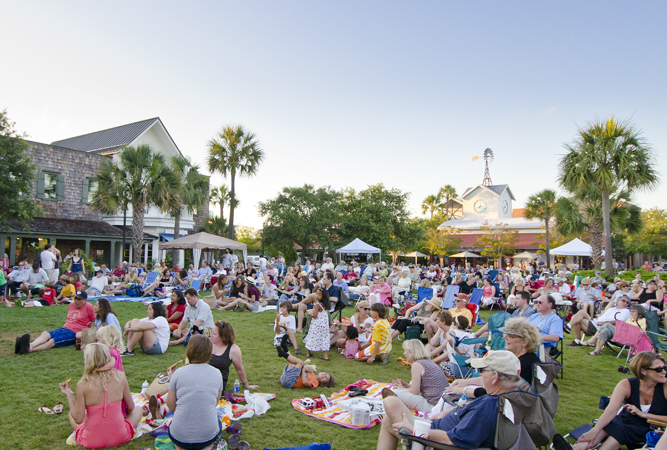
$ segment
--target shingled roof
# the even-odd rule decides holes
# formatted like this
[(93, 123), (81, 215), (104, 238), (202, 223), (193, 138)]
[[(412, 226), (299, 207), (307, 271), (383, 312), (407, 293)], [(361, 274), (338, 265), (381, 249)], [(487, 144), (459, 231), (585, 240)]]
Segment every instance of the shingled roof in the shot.
[[(97, 236), (109, 238), (118, 238), (122, 237), (122, 227), (115, 227), (103, 221), (95, 221), (55, 218), (36, 217), (29, 221), (24, 223), (13, 219), (7, 221), (7, 225), (16, 232), (20, 233), (25, 230), (24, 224), (27, 228), (27, 231), (33, 234), (50, 235), (74, 235)], [(158, 237), (144, 232), (144, 239), (154, 240)], [(127, 235), (129, 241), (132, 237), (132, 229), (128, 226)]]
[(99, 131), (62, 140), (52, 142), (51, 144), (57, 146), (81, 151), (99, 153), (107, 153), (117, 151), (124, 146), (131, 143), (152, 126), (155, 122), (161, 122), (158, 117), (153, 118), (120, 126)]

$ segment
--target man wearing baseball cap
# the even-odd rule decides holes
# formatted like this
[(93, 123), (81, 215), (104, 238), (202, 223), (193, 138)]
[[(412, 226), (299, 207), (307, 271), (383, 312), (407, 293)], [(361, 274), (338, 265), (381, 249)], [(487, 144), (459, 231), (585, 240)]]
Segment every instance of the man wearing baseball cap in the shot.
[(68, 308), (67, 319), (63, 327), (52, 331), (45, 331), (36, 339), (30, 344), (30, 336), (28, 333), (16, 338), (16, 342), (15, 353), (24, 354), (48, 349), (54, 347), (65, 347), (74, 346), (77, 337), (80, 337), (82, 330), (91, 326), (95, 319), (95, 314), (93, 306), (87, 302), (87, 295), (85, 291), (80, 291), (75, 294), (75, 298)]
[[(447, 410), (433, 416), (428, 439), (438, 442), (463, 448), (493, 447), (498, 413), (498, 395), (516, 389), (521, 382), (520, 375), (520, 362), (514, 354), (506, 350), (491, 351), (483, 358), (473, 358), (469, 360), (472, 367), (480, 369), (481, 381), (488, 394), (470, 402), (465, 407)], [(395, 449), (399, 441), (398, 430), (403, 427), (413, 431), (414, 416), (401, 400), (394, 396), (389, 396), (384, 399), (385, 414), (383, 418), (377, 449)]]

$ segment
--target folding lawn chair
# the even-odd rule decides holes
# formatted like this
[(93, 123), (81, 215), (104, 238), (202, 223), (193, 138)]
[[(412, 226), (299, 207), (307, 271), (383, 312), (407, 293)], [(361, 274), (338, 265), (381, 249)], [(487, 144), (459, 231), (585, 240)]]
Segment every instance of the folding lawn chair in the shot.
[(659, 326), (659, 318), (656, 311), (646, 311), (644, 314), (647, 324), (647, 334), (653, 346), (654, 351), (667, 351), (667, 344), (665, 343), (661, 342), (661, 338), (667, 337), (667, 330)]
[(489, 339), (490, 347), (494, 350), (505, 350), (505, 341), (503, 336), (503, 332), (499, 330), (505, 325), (506, 320), (512, 317), (511, 313), (504, 312), (498, 312), (491, 315), (488, 320), (489, 330)]
[(618, 359), (627, 347), (628, 351), (626, 361), (626, 366), (632, 357), (640, 351), (653, 351), (653, 345), (647, 334), (643, 332), (641, 328), (619, 320), (616, 321), (614, 336), (611, 341), (616, 344), (622, 347), (617, 356)]
[(455, 307), (455, 298), (457, 293), (458, 295), (461, 286), (455, 285), (451, 285), (446, 288), (445, 295), (443, 301), (442, 307), (445, 309), (449, 309)]
[(479, 306), (481, 302), (481, 299), (483, 295), (483, 289), (478, 288), (474, 288), (472, 291), (469, 302), (475, 304)]
[[(535, 394), (522, 389), (499, 394), (498, 399), (499, 404), (494, 443), (494, 448), (500, 450), (537, 450), (528, 431), (525, 424), (532, 424), (538, 427), (542, 417), (539, 407), (539, 397)], [(460, 447), (439, 443), (435, 441), (414, 436), (406, 428), (400, 428), (399, 432), (404, 449), (411, 449), (412, 442), (422, 444), (426, 450), (436, 449), (441, 450), (456, 450)]]
[(202, 280), (196, 279), (191, 281), (190, 288), (192, 288), (196, 290), (198, 293), (201, 288), (202, 284)]
[(433, 289), (431, 288), (425, 288), (420, 286), (418, 289), (417, 298), (417, 303), (419, 303), (425, 300), (433, 298)]

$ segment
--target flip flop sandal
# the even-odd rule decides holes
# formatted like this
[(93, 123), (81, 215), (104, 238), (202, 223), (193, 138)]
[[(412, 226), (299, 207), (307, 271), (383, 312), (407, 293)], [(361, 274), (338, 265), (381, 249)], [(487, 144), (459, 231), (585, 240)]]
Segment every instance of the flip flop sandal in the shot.
[(232, 450), (238, 449), (240, 447), (238, 447), (240, 440), (239, 435), (235, 434), (231, 434), (227, 440), (228, 448)]
[(151, 414), (151, 418), (154, 419), (158, 419), (159, 403), (157, 398), (154, 395), (150, 397), (149, 402), (149, 410)]
[(169, 377), (165, 376), (166, 377), (161, 378), (158, 380), (158, 384), (165, 384), (169, 383), (170, 380)]
[(64, 407), (62, 402), (58, 402), (53, 406), (52, 411), (57, 414), (61, 414), (63, 411), (63, 409)]
[(226, 427), (225, 431), (231, 434), (237, 435), (241, 433), (242, 429), (242, 427), (241, 423), (237, 422), (236, 422)]
[(329, 358), (325, 358), (322, 356), (320, 356), (319, 359), (326, 361), (330, 361), (330, 360)]
[(245, 440), (240, 440), (238, 443), (238, 450), (249, 450), (250, 448), (250, 444)]
[(38, 411), (42, 412), (48, 415), (51, 415), (55, 413), (48, 407), (49, 406), (45, 404), (38, 408)]

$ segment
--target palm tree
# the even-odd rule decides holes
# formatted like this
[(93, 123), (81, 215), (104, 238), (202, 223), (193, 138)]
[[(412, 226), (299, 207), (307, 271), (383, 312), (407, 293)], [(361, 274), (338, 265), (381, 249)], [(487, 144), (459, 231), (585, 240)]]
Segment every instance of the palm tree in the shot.
[(550, 268), (550, 242), (549, 227), (551, 218), (554, 216), (557, 199), (557, 195), (555, 191), (549, 189), (545, 189), (529, 197), (529, 200), (525, 208), (525, 217), (529, 219), (538, 218), (544, 221), (546, 233), (546, 250), (547, 268)]
[(148, 207), (155, 205), (164, 212), (168, 212), (168, 207), (174, 203), (174, 196), (178, 189), (178, 178), (166, 163), (163, 155), (153, 152), (148, 145), (141, 145), (135, 148), (127, 146), (123, 149), (117, 165), (111, 160), (105, 161), (96, 177), (98, 184), (98, 189), (95, 196), (94, 203), (101, 211), (110, 214), (117, 212), (123, 205), (123, 201), (127, 201), (132, 207), (133, 261), (139, 263), (143, 238), (144, 216)]
[(607, 250), (605, 254), (605, 270), (608, 275), (613, 275), (614, 271), (613, 265), (610, 211), (610, 195), (617, 191), (623, 191), (629, 194), (637, 190), (652, 189), (657, 186), (658, 178), (652, 151), (638, 131), (627, 121), (620, 121), (612, 117), (602, 121), (591, 122), (586, 129), (580, 129), (574, 142), (565, 146), (568, 152), (561, 160), (559, 171), (559, 181), (564, 188), (575, 194), (590, 188), (596, 189), (601, 195), (604, 242)]
[[(588, 231), (592, 251), (592, 258), (596, 269), (600, 268), (602, 260), (603, 236), (603, 212), (600, 192), (593, 187), (572, 197), (562, 197), (557, 201), (555, 209), (556, 225), (556, 230), (559, 234), (570, 237), (581, 236)], [(611, 205), (610, 212), (610, 223), (613, 232), (625, 230), (630, 234), (638, 232), (642, 226), (639, 207), (632, 203), (630, 195), (624, 191), (613, 193), (610, 200)]]
[[(205, 205), (208, 201), (209, 177), (199, 173), (199, 166), (195, 165), (187, 157), (180, 155), (171, 157), (171, 168), (178, 181), (177, 185), (177, 189), (173, 197), (173, 202), (167, 205), (169, 213), (174, 219), (174, 238), (180, 237), (180, 219), (184, 209), (191, 213)], [(173, 259), (179, 266), (181, 262)]]
[(264, 158), (264, 153), (261, 149), (254, 133), (246, 132), (241, 125), (224, 127), (218, 134), (217, 138), (211, 139), (208, 144), (209, 153), (208, 160), (208, 169), (213, 173), (218, 172), (225, 176), (230, 175), (230, 209), (228, 238), (234, 239), (234, 210), (236, 206), (235, 195), (235, 179), (237, 175), (246, 176), (252, 176), (256, 174), (260, 163)]
[(433, 217), (434, 211), (438, 209), (439, 202), (436, 195), (428, 195), (424, 200), (422, 204), (422, 212), (425, 216), (427, 212), (430, 212), (430, 219), (434, 218)]
[[(211, 189), (210, 193), (210, 197), (211, 203), (215, 204), (219, 204), (220, 210), (220, 216), (218, 217), (224, 218), (224, 206), (229, 202), (230, 198), (230, 194), (228, 189), (226, 185), (222, 185)], [(236, 199), (237, 206), (239, 203), (238, 199)]]
[(451, 215), (447, 214), (445, 207), (447, 203), (452, 199), (457, 198), (457, 193), (455, 188), (452, 185), (448, 184), (442, 187), (441, 187), (436, 197), (437, 201), (437, 208), (440, 213), (446, 214), (447, 219), (452, 219)]

